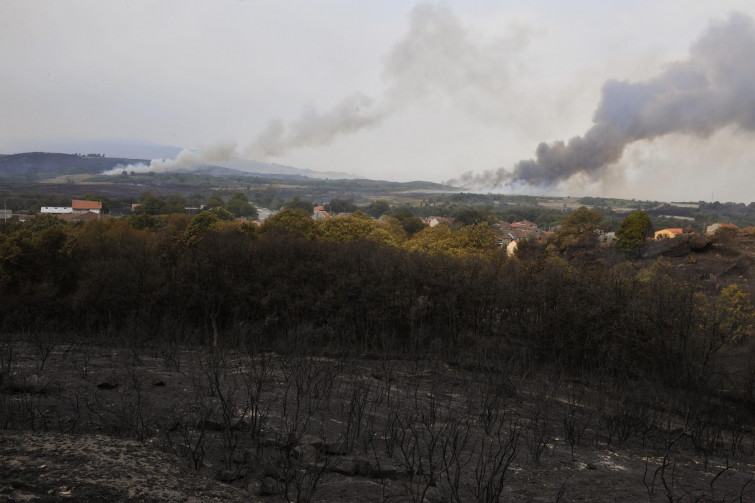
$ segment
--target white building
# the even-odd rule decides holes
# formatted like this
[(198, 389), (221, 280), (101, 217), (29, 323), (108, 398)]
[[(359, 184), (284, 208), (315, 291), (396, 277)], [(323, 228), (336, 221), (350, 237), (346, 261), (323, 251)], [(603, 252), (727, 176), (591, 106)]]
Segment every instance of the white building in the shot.
[(68, 214), (73, 213), (73, 207), (41, 207), (40, 213), (57, 214)]

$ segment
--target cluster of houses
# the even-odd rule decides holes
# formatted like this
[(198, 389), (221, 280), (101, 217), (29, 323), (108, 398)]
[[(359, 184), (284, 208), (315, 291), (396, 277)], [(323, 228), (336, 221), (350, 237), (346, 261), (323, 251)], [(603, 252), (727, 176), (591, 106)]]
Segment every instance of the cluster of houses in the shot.
[[(685, 233), (684, 229), (680, 228), (667, 228), (654, 232), (653, 240), (672, 239)], [(717, 222), (706, 227), (705, 235), (713, 235), (718, 229), (724, 229), (734, 231), (741, 230), (736, 225), (729, 223), (723, 223)]]
[[(513, 254), (517, 247), (517, 243), (523, 239), (543, 239), (554, 233), (540, 230), (536, 223), (525, 220), (513, 223), (503, 222), (498, 222), (490, 225), (496, 236), (499, 247), (506, 248), (509, 254)], [(423, 223), (432, 228), (438, 225), (443, 224), (450, 226), (454, 224), (455, 219), (451, 217), (429, 216), (422, 219)], [(335, 216), (348, 215), (346, 214), (331, 215), (323, 206), (315, 206), (311, 217), (315, 220), (321, 220)], [(384, 215), (378, 220), (383, 220), (389, 216)]]
[[(554, 233), (539, 229), (536, 223), (526, 220), (512, 223), (504, 222), (497, 222), (491, 225), (497, 239), (499, 247), (505, 247), (510, 255), (516, 250), (518, 242), (524, 239), (533, 239), (537, 240), (546, 238)], [(39, 213), (52, 215), (67, 221), (89, 221), (109, 217), (102, 214), (102, 203), (98, 201), (82, 200), (73, 199), (70, 207), (42, 207)], [(672, 239), (685, 233), (683, 228), (667, 228), (656, 231), (652, 240)], [(423, 223), (429, 227), (434, 227), (441, 224), (452, 225), (455, 221), (452, 217), (431, 216), (422, 219)], [(739, 230), (737, 226), (730, 223), (717, 222), (706, 227), (706, 234), (711, 235), (720, 229)], [(14, 215), (10, 210), (0, 208), (0, 220), (6, 219), (17, 216), (21, 222), (31, 219), (35, 215)], [(315, 206), (312, 215), (313, 219), (320, 220), (332, 217), (323, 206)], [(604, 246), (610, 245), (615, 238), (615, 233), (602, 233), (599, 237), (599, 243)], [(276, 212), (263, 208), (259, 208), (259, 220), (254, 222), (258, 224)], [(133, 204), (132, 210), (139, 204)]]
[[(80, 200), (72, 200), (71, 206), (65, 207), (41, 207), (40, 214), (44, 214), (53, 215), (65, 221), (88, 221), (97, 220), (101, 218), (110, 218), (110, 215), (102, 215), (102, 203), (98, 201)], [(11, 210), (0, 210), (0, 219), (7, 220), (14, 217), (23, 222), (33, 219), (36, 216), (32, 214), (13, 214)]]
[(513, 242), (517, 242), (523, 239), (542, 239), (554, 233), (540, 230), (536, 223), (525, 220), (518, 222), (511, 223), (505, 222), (494, 223), (492, 227), (498, 238), (500, 246), (505, 246)]

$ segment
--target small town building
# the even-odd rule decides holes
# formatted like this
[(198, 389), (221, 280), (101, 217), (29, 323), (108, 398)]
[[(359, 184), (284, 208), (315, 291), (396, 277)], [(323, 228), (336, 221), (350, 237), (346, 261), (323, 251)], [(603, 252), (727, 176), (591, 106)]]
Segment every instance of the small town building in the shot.
[(78, 200), (72, 200), (72, 212), (76, 214), (81, 214), (91, 212), (91, 213), (100, 214), (102, 210), (102, 204), (100, 201)]
[(506, 247), (506, 250), (507, 256), (511, 257), (515, 256), (516, 252), (518, 248), (518, 241), (510, 241)]
[(329, 215), (327, 211), (325, 211), (324, 206), (315, 206), (313, 212), (312, 217), (313, 219), (318, 220), (324, 219), (329, 217)]
[(41, 207), (40, 213), (47, 214), (68, 214), (73, 213), (73, 207)]
[(654, 240), (668, 239), (672, 239), (678, 236), (683, 234), (683, 228), (668, 228), (664, 229), (654, 232)]
[(102, 211), (102, 203), (99, 201), (77, 200), (72, 200), (72, 203), (70, 207), (41, 207), (40, 213), (47, 214), (61, 215), (72, 214), (81, 214), (92, 213), (99, 215)]

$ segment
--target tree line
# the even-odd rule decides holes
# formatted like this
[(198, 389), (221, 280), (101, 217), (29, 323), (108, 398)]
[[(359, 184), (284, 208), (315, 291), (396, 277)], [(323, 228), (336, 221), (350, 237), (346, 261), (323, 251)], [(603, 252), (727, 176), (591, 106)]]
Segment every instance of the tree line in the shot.
[[(615, 253), (578, 260), (579, 239), (530, 250), (519, 258), (508, 258), (490, 243), (486, 223), (454, 231), (444, 226), (422, 230), (409, 239), (399, 221), (378, 222), (361, 215), (328, 219), (319, 225), (303, 212), (285, 209), (260, 227), (223, 220), (212, 210), (196, 215), (144, 216), (71, 225), (49, 216), (24, 224), (5, 224), (0, 227), (0, 331), (7, 333), (66, 332), (107, 339), (115, 336), (139, 342), (174, 340), (184, 344), (233, 344), (248, 339), (275, 350), (315, 352), (378, 352), (438, 355), (451, 360), (480, 349), (519, 354), (536, 361), (580, 371), (598, 370), (619, 376), (651, 378), (690, 386), (705, 385), (724, 368), (717, 364), (717, 356), (726, 348), (736, 344), (751, 330), (750, 299), (736, 286), (717, 291), (704, 291), (694, 282), (678, 277), (673, 267), (661, 260), (649, 266), (624, 259)], [(143, 225), (146, 218), (161, 225)]]

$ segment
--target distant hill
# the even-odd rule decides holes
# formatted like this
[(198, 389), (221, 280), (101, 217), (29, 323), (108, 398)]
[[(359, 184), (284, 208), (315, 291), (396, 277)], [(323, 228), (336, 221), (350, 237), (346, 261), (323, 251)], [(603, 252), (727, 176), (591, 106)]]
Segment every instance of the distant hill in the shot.
[[(47, 183), (54, 179), (58, 179), (50, 186), (59, 188), (61, 183), (74, 183), (78, 186), (87, 183), (96, 183), (98, 192), (106, 191), (104, 184), (116, 186), (134, 185), (147, 186), (159, 192), (158, 186), (169, 187), (176, 192), (186, 192), (190, 186), (193, 192), (209, 186), (247, 186), (251, 184), (284, 182), (311, 192), (309, 198), (327, 200), (333, 197), (353, 197), (359, 194), (382, 195), (393, 193), (399, 194), (459, 192), (457, 188), (431, 182), (417, 181), (404, 183), (366, 179), (358, 179), (346, 173), (320, 172), (275, 164), (250, 161), (234, 161), (196, 167), (181, 168), (156, 174), (144, 173), (143, 169), (131, 169), (129, 165), (149, 165), (149, 159), (90, 156), (59, 153), (30, 152), (0, 156), (0, 182), (34, 185), (41, 191), (40, 182)], [(120, 177), (121, 171), (135, 171), (138, 176)], [(106, 176), (102, 173), (116, 169), (116, 175)], [(86, 175), (75, 180), (68, 180), (67, 176)], [(120, 192), (112, 187), (109, 193)], [(296, 193), (286, 194), (292, 198)]]
[(145, 159), (173, 159), (184, 149), (175, 146), (165, 145), (143, 140), (110, 138), (92, 139), (64, 138), (45, 138), (38, 139), (17, 140), (13, 141), (0, 139), (0, 151), (11, 153), (28, 152), (54, 152), (72, 154), (85, 154), (94, 153), (103, 154), (107, 157), (114, 158)]
[[(123, 166), (142, 164), (149, 165), (150, 159), (144, 158), (104, 157), (62, 153), (36, 152), (0, 155), (0, 180), (13, 181), (36, 181), (64, 175), (86, 174), (97, 175), (109, 170)], [(296, 178), (303, 177), (319, 179), (352, 179), (356, 176), (345, 173), (331, 172), (320, 172), (277, 164), (243, 160), (214, 163), (210, 165), (187, 168), (178, 168), (170, 171), (189, 173), (205, 174), (221, 178), (255, 176), (259, 175), (288, 178), (292, 177)]]
[(73, 154), (34, 152), (23, 153), (0, 156), (0, 180), (13, 181), (32, 181), (55, 177), (60, 175), (89, 174), (95, 175), (120, 166), (126, 166), (130, 164), (149, 163), (149, 160), (139, 159), (100, 157), (87, 157)]
[(216, 165), (227, 168), (244, 172), (265, 175), (285, 175), (302, 176), (321, 179), (325, 178), (330, 179), (353, 179), (358, 177), (349, 173), (337, 172), (323, 172), (272, 163), (246, 160), (234, 160), (214, 163)]

